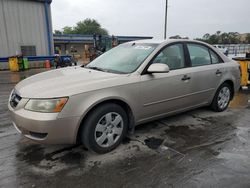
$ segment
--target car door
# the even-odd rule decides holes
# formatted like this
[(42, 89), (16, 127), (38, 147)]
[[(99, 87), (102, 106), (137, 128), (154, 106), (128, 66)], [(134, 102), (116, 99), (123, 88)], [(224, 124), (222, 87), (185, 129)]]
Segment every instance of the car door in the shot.
[(221, 82), (222, 76), (224, 72), (223, 64), (221, 59), (213, 50), (206, 46), (198, 43), (186, 43), (189, 55), (191, 73), (192, 81), (192, 86), (191, 84), (192, 89), (193, 101), (195, 104), (199, 104), (208, 103), (212, 101), (213, 95), (215, 91), (218, 87), (220, 82)]
[(140, 117), (141, 121), (160, 116), (183, 109), (188, 108), (191, 104), (189, 99), (190, 89), (192, 84), (190, 78), (190, 72), (191, 70), (187, 68), (186, 59), (184, 53), (183, 43), (176, 43), (178, 44), (173, 44), (162, 49), (154, 59), (150, 63), (164, 63), (168, 65), (171, 70), (167, 73), (155, 73), (151, 74), (147, 73), (141, 75), (141, 79), (140, 86), (142, 110), (143, 112)]

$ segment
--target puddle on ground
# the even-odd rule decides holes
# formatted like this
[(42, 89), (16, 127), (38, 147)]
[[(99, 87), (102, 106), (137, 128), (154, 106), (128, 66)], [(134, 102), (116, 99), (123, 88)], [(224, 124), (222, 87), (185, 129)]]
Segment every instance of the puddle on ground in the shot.
[(141, 133), (148, 132), (152, 129), (156, 129), (159, 125), (160, 124), (156, 121), (151, 122), (142, 124), (141, 124), (135, 127), (136, 130), (134, 131), (140, 131)]
[(32, 75), (27, 74), (23, 74), (22, 72), (22, 74), (17, 72), (18, 73), (14, 72), (16, 73), (12, 73), (10, 76), (10, 82), (14, 84), (15, 84), (21, 81), (22, 80), (23, 80), (31, 76)]
[(146, 146), (147, 146), (152, 149), (158, 149), (159, 146), (163, 143), (163, 139), (151, 137), (144, 140)]
[(230, 102), (230, 106), (228, 107), (235, 108), (250, 108), (250, 100), (249, 93), (250, 95), (250, 90), (243, 90), (235, 94), (234, 99)]
[(122, 142), (122, 144), (129, 144), (131, 140), (129, 137), (125, 137)]
[(204, 139), (204, 135), (208, 134), (208, 130), (204, 130), (204, 129), (199, 127), (195, 129), (187, 125), (179, 125), (175, 126), (169, 126), (166, 130), (165, 128), (165, 133), (168, 138), (164, 143), (167, 146), (173, 146), (176, 148), (186, 147), (192, 145), (199, 144)]
[(21, 148), (19, 152), (16, 154), (16, 158), (21, 161), (23, 161), (34, 167), (32, 168), (36, 168), (36, 172), (38, 169), (42, 169), (47, 170), (54, 168), (54, 167), (59, 165), (59, 163), (65, 165), (60, 165), (63, 167), (67, 165), (79, 165), (81, 160), (84, 158), (83, 153), (84, 155), (83, 148), (81, 148), (77, 145), (63, 148), (52, 152), (48, 153), (45, 152), (45, 148), (40, 145), (32, 145), (25, 147)]

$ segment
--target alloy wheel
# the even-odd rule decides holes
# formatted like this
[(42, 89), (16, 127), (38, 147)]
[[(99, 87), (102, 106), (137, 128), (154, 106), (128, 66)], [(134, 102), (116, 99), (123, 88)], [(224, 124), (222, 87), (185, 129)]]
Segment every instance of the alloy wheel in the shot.
[(222, 109), (226, 108), (229, 103), (230, 99), (230, 89), (228, 87), (225, 87), (221, 88), (221, 89), (218, 96), (218, 106), (221, 110)]
[(121, 115), (115, 112), (109, 112), (100, 118), (96, 126), (95, 131), (95, 140), (97, 144), (101, 147), (110, 147), (114, 145), (119, 139), (122, 134), (124, 126), (124, 124), (123, 119)]

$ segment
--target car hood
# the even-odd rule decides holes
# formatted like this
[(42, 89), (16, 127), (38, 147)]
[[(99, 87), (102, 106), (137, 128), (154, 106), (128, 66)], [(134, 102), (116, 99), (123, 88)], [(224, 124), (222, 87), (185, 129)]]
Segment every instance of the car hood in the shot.
[(113, 86), (119, 84), (119, 78), (123, 78), (129, 76), (122, 74), (116, 74), (98, 71), (84, 68), (80, 67), (68, 67), (49, 71), (32, 76), (18, 83), (15, 88), (18, 93), (19, 93), (21, 97), (26, 98), (51, 98), (58, 97), (69, 96), (81, 93), (95, 90)]

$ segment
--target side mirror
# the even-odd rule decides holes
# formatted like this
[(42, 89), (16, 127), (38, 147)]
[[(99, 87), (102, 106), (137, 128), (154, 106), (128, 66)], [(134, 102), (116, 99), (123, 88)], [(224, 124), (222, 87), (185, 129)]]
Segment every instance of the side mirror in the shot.
[(169, 71), (169, 66), (165, 64), (161, 63), (153, 63), (155, 64), (151, 64), (147, 70), (148, 73), (168, 73)]

